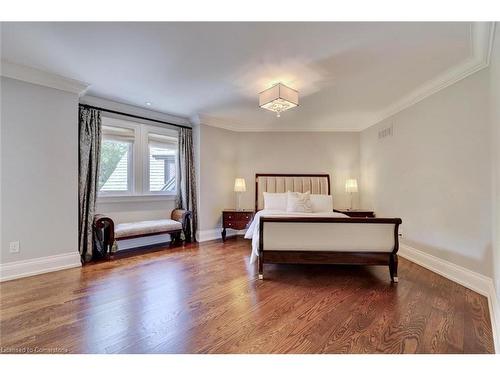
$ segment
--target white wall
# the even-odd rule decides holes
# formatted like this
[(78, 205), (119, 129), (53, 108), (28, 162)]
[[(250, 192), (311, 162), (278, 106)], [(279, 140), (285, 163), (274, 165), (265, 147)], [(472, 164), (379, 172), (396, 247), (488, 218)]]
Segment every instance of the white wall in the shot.
[(329, 173), (332, 178), (332, 192), (334, 196), (335, 206), (340, 208), (349, 206), (349, 197), (344, 191), (345, 180), (350, 177), (359, 178), (359, 133), (341, 132), (236, 132), (209, 126), (201, 125), (200, 130), (200, 231), (213, 231), (221, 227), (221, 209), (235, 207), (235, 194), (233, 190), (234, 178), (243, 176), (246, 180), (247, 190), (242, 196), (242, 208), (254, 209), (255, 195), (255, 173)]
[[(362, 204), (374, 208), (378, 216), (400, 216), (404, 222), (401, 228), (404, 236), (402, 242), (443, 259), (488, 276), (492, 276), (492, 223), (490, 129), (488, 121), (488, 70), (482, 70), (368, 129), (361, 133), (361, 187)], [(378, 140), (378, 131), (393, 124), (393, 136)]]
[[(200, 192), (199, 197), (199, 231), (206, 233), (221, 227), (221, 211), (225, 208), (231, 208), (235, 206), (233, 187), (236, 174), (237, 156), (237, 138), (240, 133), (235, 132), (203, 125), (199, 125), (199, 188)], [(211, 238), (211, 235), (202, 233), (200, 238)]]
[[(271, 132), (261, 133), (253, 132), (251, 133), (238, 133), (237, 153), (238, 155), (236, 171), (239, 177), (245, 177), (247, 184), (247, 191), (242, 197), (242, 205), (247, 208), (254, 208), (255, 202), (255, 173), (330, 173), (332, 190), (335, 208), (345, 208), (350, 206), (350, 197), (345, 191), (345, 181), (349, 178), (359, 178), (359, 162), (360, 158), (359, 139), (359, 133), (351, 132)], [(352, 198), (357, 207), (357, 193)]]
[(493, 230), (493, 259), (495, 284), (497, 295), (500, 301), (500, 24), (497, 22), (492, 54), (490, 62), (490, 118), (492, 134), (493, 166)]
[[(78, 95), (3, 77), (1, 77), (1, 199), (2, 203), (1, 218), (1, 263), (12, 262), (78, 251)], [(20, 252), (12, 255), (9, 251), (9, 241), (20, 241)]]

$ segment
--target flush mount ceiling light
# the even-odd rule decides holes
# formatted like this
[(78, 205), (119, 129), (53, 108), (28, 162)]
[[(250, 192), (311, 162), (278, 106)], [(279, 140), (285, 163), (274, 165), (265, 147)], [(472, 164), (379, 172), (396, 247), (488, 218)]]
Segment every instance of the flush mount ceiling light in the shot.
[(259, 105), (260, 107), (277, 113), (277, 117), (280, 117), (281, 112), (285, 111), (291, 108), (298, 106), (298, 91), (290, 88), (281, 83), (278, 83), (270, 88), (261, 92), (259, 95)]

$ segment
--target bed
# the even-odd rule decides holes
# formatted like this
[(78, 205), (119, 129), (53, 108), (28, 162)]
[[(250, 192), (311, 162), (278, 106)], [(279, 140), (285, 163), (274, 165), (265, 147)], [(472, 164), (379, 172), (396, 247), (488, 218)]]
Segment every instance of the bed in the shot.
[(398, 228), (402, 221), (398, 218), (355, 218), (330, 210), (323, 212), (299, 213), (273, 209), (264, 209), (263, 193), (309, 192), (316, 195), (331, 195), (330, 178), (329, 174), (256, 174), (255, 183), (255, 208), (256, 214), (244, 237), (252, 240), (251, 262), (258, 262), (258, 279), (264, 279), (264, 264), (338, 264), (361, 265), (388, 265), (391, 282), (398, 283)]

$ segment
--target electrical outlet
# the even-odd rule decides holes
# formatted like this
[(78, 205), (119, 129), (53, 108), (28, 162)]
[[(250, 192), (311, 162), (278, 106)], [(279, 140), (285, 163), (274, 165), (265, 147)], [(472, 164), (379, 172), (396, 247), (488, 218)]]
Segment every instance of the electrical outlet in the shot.
[(14, 241), (9, 243), (9, 249), (10, 253), (19, 253), (20, 249), (20, 242), (18, 241)]

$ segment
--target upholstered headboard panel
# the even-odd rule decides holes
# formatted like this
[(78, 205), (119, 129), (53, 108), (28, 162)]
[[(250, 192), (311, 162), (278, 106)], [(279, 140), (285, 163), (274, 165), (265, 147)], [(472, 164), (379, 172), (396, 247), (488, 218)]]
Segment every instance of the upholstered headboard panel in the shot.
[(330, 176), (327, 174), (256, 174), (255, 205), (255, 211), (259, 210), (263, 208), (263, 192), (282, 193), (289, 191), (294, 192), (305, 192), (309, 191), (313, 194), (321, 194), (330, 195)]

